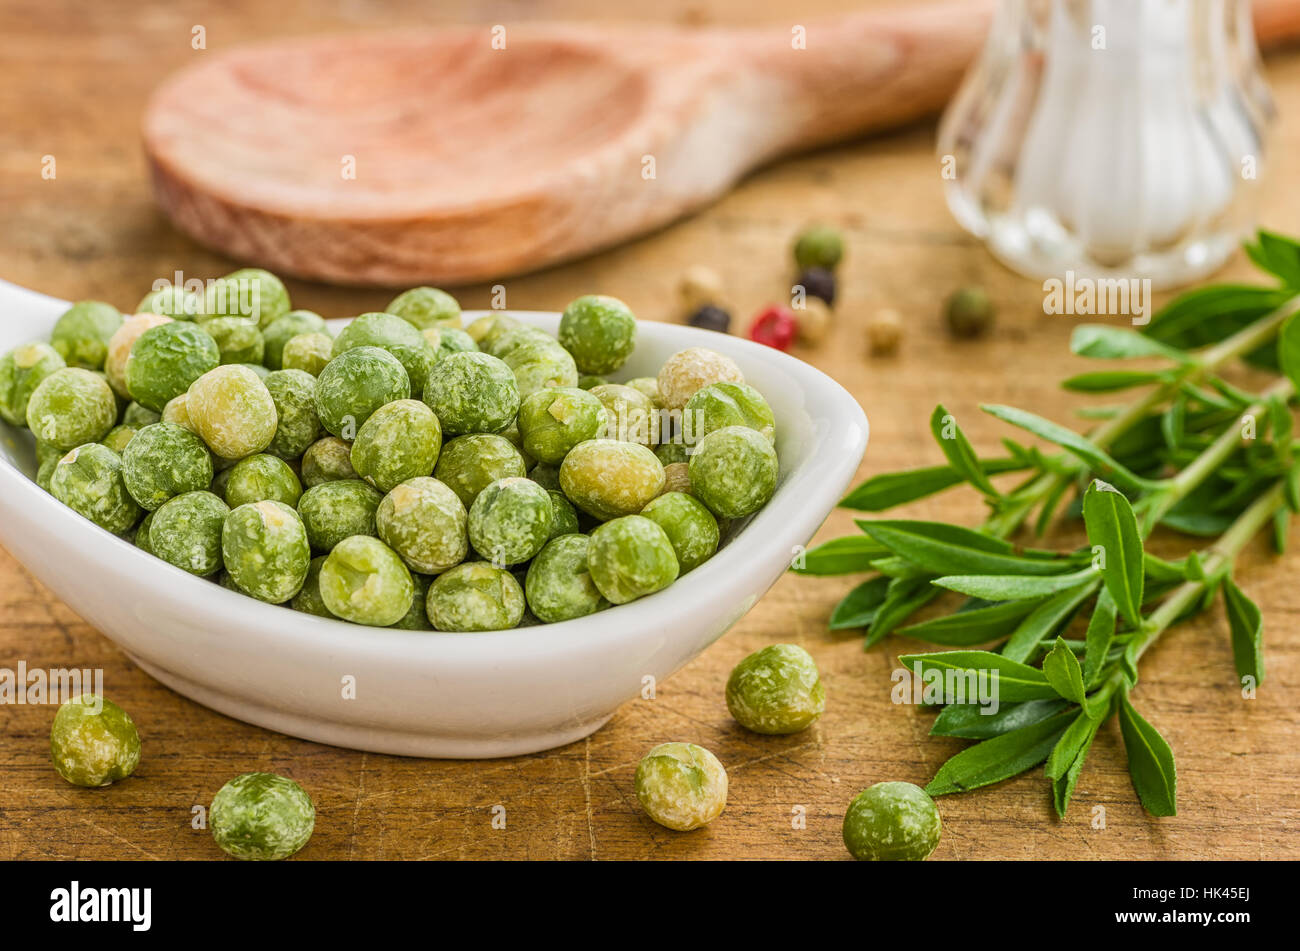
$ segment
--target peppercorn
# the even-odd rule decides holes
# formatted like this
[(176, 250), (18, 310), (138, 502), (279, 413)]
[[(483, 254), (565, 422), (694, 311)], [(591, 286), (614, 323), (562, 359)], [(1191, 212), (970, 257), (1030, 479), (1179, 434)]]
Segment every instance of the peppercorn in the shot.
[(828, 270), (818, 267), (814, 267), (804, 270), (797, 279), (797, 286), (802, 286), (807, 297), (820, 299), (829, 306), (833, 306), (836, 293), (836, 281), (834, 275)]
[(800, 234), (794, 246), (793, 253), (797, 266), (802, 270), (815, 267), (833, 271), (843, 257), (843, 242), (839, 232), (832, 228), (821, 226), (816, 226), (807, 229)]
[(798, 340), (802, 343), (812, 345), (819, 343), (825, 336), (829, 328), (831, 316), (828, 306), (820, 299), (810, 296), (805, 302), (805, 306), (796, 312)]
[(982, 288), (974, 286), (960, 288), (949, 297), (945, 306), (945, 316), (949, 330), (954, 336), (964, 338), (974, 338), (983, 335), (993, 324), (995, 315), (994, 308), (987, 294)]
[(709, 304), (704, 306), (692, 313), (688, 320), (689, 325), (699, 328), (724, 333), (728, 332), (731, 318), (727, 311), (717, 306)]
[(872, 354), (884, 356), (894, 353), (898, 348), (902, 334), (902, 321), (897, 311), (890, 309), (881, 309), (867, 323), (868, 344)]
[(749, 335), (752, 340), (783, 351), (788, 349), (795, 337), (797, 328), (797, 318), (788, 308), (778, 305), (772, 305), (758, 313), (751, 325)]
[(701, 265), (695, 265), (685, 270), (679, 280), (677, 290), (681, 314), (692, 315), (708, 305), (719, 306), (723, 302), (724, 296), (723, 282), (719, 274), (712, 269)]

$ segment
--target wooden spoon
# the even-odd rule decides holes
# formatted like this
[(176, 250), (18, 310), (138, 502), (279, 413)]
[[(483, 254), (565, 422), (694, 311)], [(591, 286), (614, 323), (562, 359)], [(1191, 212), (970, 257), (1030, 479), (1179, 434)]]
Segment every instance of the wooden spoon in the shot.
[[(933, 113), (948, 98), (984, 38), (994, 0), (958, 0), (870, 11), (807, 27), (803, 49), (792, 27), (741, 31), (561, 26), (509, 29), (499, 50), (489, 27), (332, 36), (251, 46), (213, 56), (165, 81), (144, 115), (144, 140), (158, 201), (182, 230), (215, 249), (287, 274), (349, 285), (460, 284), (522, 272), (594, 251), (664, 224), (724, 194), (745, 172), (775, 157)], [(1295, 30), (1300, 16), (1291, 2), (1265, 16), (1276, 35)]]

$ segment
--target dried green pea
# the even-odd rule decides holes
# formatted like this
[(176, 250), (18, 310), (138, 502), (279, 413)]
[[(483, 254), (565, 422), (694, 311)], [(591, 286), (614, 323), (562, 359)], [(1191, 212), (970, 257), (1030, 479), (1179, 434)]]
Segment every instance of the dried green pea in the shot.
[(609, 605), (591, 578), (588, 562), (589, 538), (584, 534), (566, 533), (550, 539), (529, 565), (524, 586), (527, 603), (534, 615), (543, 622), (553, 623), (588, 615)]
[(662, 744), (651, 749), (639, 763), (634, 777), (634, 788), (639, 802), (649, 817), (659, 824), (676, 831), (688, 831), (702, 827), (717, 818), (725, 808), (728, 791), (728, 778), (724, 767), (710, 751), (696, 745), (676, 742)]
[(522, 400), (518, 414), (518, 426), (525, 450), (538, 461), (557, 467), (572, 448), (582, 442), (600, 435), (606, 423), (606, 413), (602, 401), (593, 394), (575, 387), (554, 387), (536, 391)]
[(697, 441), (709, 433), (727, 426), (743, 426), (756, 430), (771, 441), (775, 441), (775, 417), (766, 400), (758, 391), (744, 383), (720, 382), (699, 389), (688, 401), (682, 413), (683, 435), (689, 441)]
[(297, 507), (312, 549), (319, 552), (329, 552), (344, 539), (356, 535), (376, 535), (376, 512), (384, 496), (368, 484), (359, 480), (337, 480), (313, 486), (303, 493)]
[(322, 332), (312, 332), (295, 335), (286, 342), (281, 352), (280, 369), (304, 371), (316, 378), (332, 358), (333, 338)]
[(544, 463), (539, 463), (528, 470), (528, 477), (549, 490), (560, 491), (559, 474), (559, 468), (554, 465), (548, 465)]
[(333, 614), (325, 604), (320, 592), (319, 575), (327, 555), (320, 555), (311, 559), (306, 577), (300, 590), (290, 601), (290, 607), (294, 610), (320, 617), (333, 618)]
[(393, 488), (380, 502), (375, 515), (376, 527), (380, 538), (401, 556), (412, 571), (427, 574), (438, 574), (462, 562), (468, 553), (467, 512), (457, 495), (443, 483), (433, 477), (419, 477), (401, 483)]
[(168, 317), (175, 320), (194, 320), (202, 314), (203, 301), (201, 296), (180, 286), (165, 281), (161, 286), (157, 286), (143, 297), (134, 311), (135, 314), (149, 314)]
[(408, 399), (395, 401), (377, 409), (358, 430), (351, 451), (352, 467), (368, 482), (386, 492), (403, 481), (432, 474), (442, 446), (442, 433), (438, 418), (428, 406), (417, 400)]
[(725, 695), (728, 708), (734, 718), (747, 729), (761, 734), (782, 735), (801, 731), (815, 722), (825, 709), (825, 693), (815, 661), (802, 647), (789, 644), (775, 644), (748, 655), (732, 670), (726, 685)]
[(636, 318), (626, 304), (616, 298), (599, 295), (587, 295), (576, 299), (568, 305), (561, 317), (558, 336), (560, 342), (573, 356), (579, 371), (586, 374), (608, 374), (621, 367), (635, 347)]
[(269, 373), (263, 381), (276, 409), (277, 424), (275, 434), (266, 449), (268, 453), (287, 460), (297, 459), (316, 441), (321, 431), (315, 400), (316, 378), (302, 370), (286, 369)]
[(516, 627), (523, 617), (525, 606), (524, 594), (516, 578), (508, 571), (483, 562), (469, 562), (457, 566), (438, 576), (430, 585), (426, 606), (429, 619), (436, 630), (463, 632), (502, 630)]
[(498, 338), (521, 326), (519, 322), (507, 314), (495, 313), (478, 318), (465, 329), (480, 350), (490, 353)]
[(161, 420), (161, 414), (131, 400), (126, 407), (122, 414), (121, 423), (125, 425), (133, 427), (138, 430)]
[(550, 537), (554, 519), (552, 502), (549, 493), (534, 482), (522, 476), (495, 480), (483, 489), (475, 499), (468, 512), (468, 531), (470, 543), (478, 554), (497, 566), (521, 564), (535, 556)]
[(143, 518), (137, 526), (133, 540), (137, 548), (149, 554), (154, 554), (153, 548), (149, 537), (149, 533), (154, 513), (152, 512), (146, 512)]
[(88, 370), (77, 368), (62, 368), (46, 376), (33, 391), (27, 405), (27, 424), (36, 438), (66, 452), (83, 444), (99, 442), (113, 426), (117, 417), (117, 404), (112, 390), (102, 377)]
[(384, 313), (368, 313), (357, 317), (340, 331), (334, 342), (332, 355), (336, 358), (351, 349), (359, 347), (379, 347), (396, 357), (407, 373), (412, 393), (417, 394), (422, 392), (431, 367), (435, 363), (436, 354), (419, 330), (400, 317)]
[(842, 832), (846, 846), (855, 859), (875, 861), (920, 861), (928, 857), (938, 845), (942, 829), (940, 816), (932, 798), (920, 787), (904, 782), (887, 782), (876, 784), (863, 791), (853, 800), (845, 815)]
[(678, 560), (681, 572), (686, 573), (710, 558), (717, 551), (720, 535), (717, 520), (700, 502), (691, 496), (680, 492), (671, 492), (656, 497), (643, 508), (640, 514), (658, 524), (668, 536)]
[(575, 533), (580, 531), (580, 524), (576, 510), (572, 504), (558, 489), (548, 489), (548, 494), (551, 500), (553, 520), (549, 538), (554, 538), (561, 535)]
[(186, 407), (190, 422), (212, 451), (225, 459), (238, 459), (265, 450), (273, 440), (278, 426), (278, 418), (275, 403), (265, 383), (254, 373), (241, 365), (225, 365), (211, 370), (194, 381), (188, 392)]
[(260, 364), (264, 358), (265, 341), (256, 321), (249, 318), (235, 317), (221, 317), (205, 321), (202, 326), (203, 331), (209, 334), (217, 344), (220, 355), (220, 364)]
[(109, 341), (123, 324), (123, 316), (112, 305), (97, 301), (79, 301), (58, 318), (52, 330), (50, 344), (68, 365), (93, 370), (103, 370), (106, 361)]
[(605, 423), (602, 434), (605, 438), (634, 443), (648, 447), (659, 441), (659, 418), (653, 403), (644, 393), (623, 384), (602, 384), (591, 389), (590, 393), (600, 401), (605, 411)]
[(603, 596), (614, 604), (623, 604), (666, 588), (678, 577), (679, 567), (675, 552), (667, 535), (657, 523), (640, 515), (631, 515), (608, 521), (593, 530), (588, 553), (588, 563), (592, 579)]
[(451, 294), (436, 288), (423, 286), (410, 289), (399, 295), (385, 308), (386, 312), (400, 317), (419, 329), (449, 327), (458, 329), (461, 325), (461, 309), (458, 301)]
[(526, 475), (525, 462), (516, 448), (502, 436), (491, 434), (471, 434), (452, 439), (444, 444), (433, 475), (454, 491), (468, 510), (481, 490), (496, 479)]
[(374, 411), (385, 404), (412, 396), (410, 380), (401, 362), (387, 350), (372, 346), (358, 346), (335, 356), (316, 378), (316, 409), (321, 424), (326, 431), (349, 441)]
[(149, 549), (155, 556), (194, 575), (208, 577), (222, 568), (222, 537), (224, 524), (231, 511), (230, 507), (209, 491), (193, 491), (172, 498), (151, 515), (149, 531)]
[(426, 603), (428, 589), (431, 585), (433, 578), (427, 575), (412, 572), (411, 576), (414, 590), (411, 606), (403, 617), (389, 626), (396, 629), (409, 630), (433, 630), (433, 626), (428, 617)]
[(330, 481), (351, 480), (360, 478), (351, 464), (351, 445), (335, 436), (327, 436), (311, 444), (303, 454), (301, 467), (303, 483), (309, 488)]
[(247, 503), (269, 500), (280, 502), (290, 507), (296, 506), (302, 495), (301, 482), (291, 467), (281, 458), (268, 454), (256, 454), (241, 460), (229, 470), (224, 481), (224, 499), (231, 509)]
[(660, 401), (657, 378), (648, 376), (630, 379), (624, 385), (641, 393), (649, 399), (654, 407), (659, 407)]
[(255, 268), (245, 268), (230, 273), (221, 278), (209, 282), (205, 290), (203, 318), (230, 316), (251, 318), (257, 321), (260, 327), (269, 327), (272, 322), (290, 311), (291, 307), (287, 289), (279, 278), (267, 271)]
[(57, 500), (106, 530), (119, 535), (127, 531), (141, 518), (143, 511), (127, 490), (122, 478), (122, 462), (120, 457), (110, 449), (96, 442), (72, 449), (56, 463), (50, 476), (50, 492)]
[(141, 744), (137, 729), (131, 717), (120, 707), (107, 699), (91, 694), (84, 694), (62, 703), (55, 715), (50, 734), (51, 759), (58, 774), (71, 784), (83, 787), (102, 787), (130, 776), (138, 766)]
[(220, 352), (216, 341), (202, 328), (186, 321), (173, 321), (147, 329), (132, 345), (124, 368), (126, 388), (132, 399), (151, 409), (160, 412), (169, 400), (187, 390), (196, 380), (220, 364)]
[(170, 422), (159, 422), (141, 429), (129, 443), (122, 455), (122, 477), (128, 491), (138, 504), (148, 511), (154, 511), (171, 499), (185, 493), (206, 489), (213, 480), (212, 458), (206, 446), (200, 438), (183, 427)]
[(213, 799), (209, 814), (213, 837), (219, 847), (234, 858), (249, 860), (281, 860), (293, 855), (306, 845), (314, 829), (315, 809), (311, 799), (298, 783), (279, 775), (259, 772), (240, 775), (224, 785)]
[(44, 379), (65, 366), (64, 358), (52, 347), (43, 343), (35, 342), (22, 345), (10, 351), (0, 358), (0, 418), (12, 426), (26, 426), (28, 406), (33, 393)]
[(565, 495), (580, 509), (600, 519), (609, 519), (637, 513), (661, 491), (664, 481), (663, 466), (649, 449), (636, 443), (605, 439), (593, 439), (576, 445), (565, 457), (560, 467), (560, 486)]
[(774, 494), (778, 473), (779, 461), (771, 442), (758, 431), (742, 426), (727, 426), (709, 433), (698, 442), (689, 460), (689, 475), (694, 494), (719, 518), (739, 518), (751, 514), (761, 508)]
[(577, 387), (578, 372), (572, 356), (555, 340), (544, 334), (540, 335), (511, 350), (501, 358), (514, 374), (520, 395), (524, 397), (548, 387)]
[(472, 352), (479, 349), (473, 338), (465, 331), (449, 327), (439, 328), (438, 339), (438, 356), (439, 360), (452, 353), (459, 352)]
[(513, 372), (504, 362), (485, 353), (462, 352), (448, 355), (433, 365), (423, 392), (424, 402), (434, 410), (446, 433), (453, 434), (492, 433), (500, 431), (514, 419), (520, 404), (520, 394)]
[(120, 424), (112, 428), (100, 442), (104, 445), (121, 455), (127, 446), (138, 431), (135, 427)]
[(326, 363), (332, 350), (333, 338), (328, 334), (327, 325), (323, 318), (312, 312), (304, 310), (295, 310), (278, 317), (265, 327), (262, 333), (264, 341), (264, 363), (271, 370), (284, 369), (284, 351), (295, 338), (304, 335), (319, 335), (326, 339)]
[(222, 552), (226, 570), (240, 590), (260, 600), (276, 604), (286, 602), (299, 591), (306, 576), (310, 561), (310, 547), (303, 523), (295, 511), (283, 503), (267, 500), (242, 505), (232, 510), (225, 522), (222, 534)]
[(126, 364), (135, 342), (150, 328), (173, 321), (170, 317), (148, 313), (139, 313), (125, 319), (122, 324), (109, 340), (104, 367), (106, 377), (115, 393), (120, 396), (129, 396), (125, 375)]
[(356, 623), (382, 627), (396, 623), (408, 613), (414, 596), (414, 585), (409, 571), (397, 553), (377, 538), (365, 535), (355, 535), (342, 540), (334, 546), (322, 567), (319, 578), (321, 596), (327, 608), (337, 616)]

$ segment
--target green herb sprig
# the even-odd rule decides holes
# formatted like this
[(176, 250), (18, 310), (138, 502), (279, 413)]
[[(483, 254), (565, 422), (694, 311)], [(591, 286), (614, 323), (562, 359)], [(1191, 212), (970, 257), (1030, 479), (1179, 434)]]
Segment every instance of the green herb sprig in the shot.
[[(1251, 538), (1271, 524), (1276, 550), (1284, 550), (1290, 518), (1300, 510), (1300, 456), (1290, 407), (1300, 379), (1300, 242), (1264, 231), (1246, 248), (1251, 260), (1278, 280), (1277, 286), (1215, 285), (1184, 293), (1160, 311), (1143, 331), (1099, 325), (1078, 326), (1070, 341), (1073, 353), (1094, 360), (1157, 359), (1166, 365), (1154, 370), (1105, 369), (1073, 376), (1062, 385), (1080, 393), (1143, 391), (1127, 405), (1079, 414), (1099, 421), (1087, 435), (1013, 406), (985, 405), (982, 410), (1056, 447), (1049, 451), (1006, 437), (1003, 454), (982, 458), (941, 404), (929, 422), (946, 464), (874, 476), (848, 493), (841, 507), (877, 513), (965, 483), (981, 494), (991, 513), (979, 528), (914, 520), (858, 519), (859, 534), (833, 540), (806, 552), (793, 570), (814, 576), (870, 572), (833, 610), (831, 629), (865, 628), (868, 649), (893, 632), (945, 648), (899, 658), (919, 678), (928, 670), (996, 681), (1000, 707), (992, 716), (970, 698), (942, 706), (930, 733), (977, 740), (944, 763), (926, 788), (933, 795), (963, 792), (993, 784), (1044, 763), (1057, 815), (1064, 816), (1091, 744), (1103, 722), (1117, 715), (1136, 793), (1147, 811), (1159, 817), (1176, 813), (1176, 767), (1170, 745), (1130, 702), (1142, 655), (1173, 624), (1208, 608), (1222, 588), (1237, 673), (1245, 687), (1256, 688), (1264, 679), (1261, 612), (1230, 576), (1237, 556)], [(1008, 540), (1030, 525), (1040, 537), (1059, 520), (1082, 519), (1089, 546), (1071, 552), (1017, 546)], [(1144, 541), (1157, 527), (1214, 541), (1174, 562), (1146, 552)], [(1239, 359), (1280, 374), (1259, 394), (1245, 393), (1218, 374)], [(953, 610), (918, 621), (914, 615), (946, 590), (964, 596)], [(1088, 618), (1082, 639), (1063, 636), (1081, 615)], [(999, 488), (994, 479), (1014, 472), (1021, 478), (1009, 488)]]

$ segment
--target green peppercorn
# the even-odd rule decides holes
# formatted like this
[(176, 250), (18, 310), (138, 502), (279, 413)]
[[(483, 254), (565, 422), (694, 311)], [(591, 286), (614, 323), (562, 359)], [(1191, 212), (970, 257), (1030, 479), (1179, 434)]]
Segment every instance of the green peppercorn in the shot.
[(972, 286), (958, 289), (948, 299), (945, 306), (945, 318), (950, 332), (955, 336), (961, 338), (972, 338), (981, 336), (993, 325), (995, 313), (992, 303), (987, 294), (982, 288)]
[(220, 789), (212, 801), (209, 817), (214, 838), (219, 847), (232, 857), (249, 860), (281, 860), (289, 857), (306, 845), (314, 829), (315, 809), (311, 799), (298, 783), (285, 777), (269, 773), (248, 773), (231, 780)]
[(802, 648), (788, 644), (776, 644), (762, 649), (748, 656), (733, 669), (726, 686), (726, 701), (731, 714), (740, 724), (753, 732), (778, 735), (798, 732), (810, 726), (825, 709), (825, 694), (814, 659)]
[(793, 253), (797, 266), (801, 271), (813, 268), (819, 268), (832, 272), (840, 262), (843, 256), (843, 241), (839, 232), (832, 228), (823, 226), (809, 227), (799, 235), (794, 246)]
[(138, 766), (141, 745), (139, 735), (133, 720), (123, 709), (107, 699), (91, 694), (85, 694), (62, 703), (54, 718), (50, 735), (51, 759), (58, 774), (71, 784), (83, 787), (102, 787), (130, 776)]
[(647, 815), (657, 823), (675, 831), (688, 831), (702, 827), (717, 818), (725, 808), (728, 790), (728, 778), (724, 767), (711, 752), (697, 745), (673, 742), (662, 744), (651, 749), (639, 763), (635, 774), (634, 785), (636, 796)]
[(905, 860), (918, 862), (928, 857), (937, 847), (941, 834), (941, 819), (933, 800), (921, 787), (905, 782), (884, 782), (873, 785), (858, 795), (847, 810), (843, 825), (843, 837), (846, 846), (855, 859), (877, 861)]

